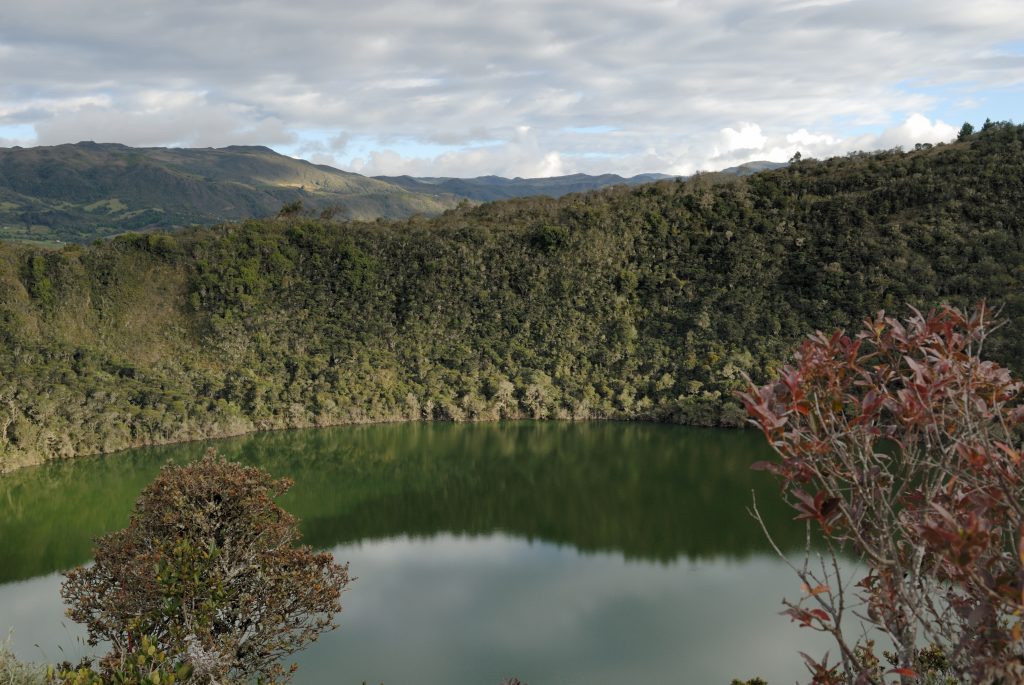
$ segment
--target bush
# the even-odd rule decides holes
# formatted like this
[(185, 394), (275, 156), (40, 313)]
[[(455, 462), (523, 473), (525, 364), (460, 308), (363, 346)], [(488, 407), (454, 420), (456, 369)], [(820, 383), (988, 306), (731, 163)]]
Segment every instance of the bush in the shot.
[(19, 661), (10, 649), (10, 637), (0, 641), (0, 685), (43, 685), (46, 676), (45, 669), (36, 665)]
[[(788, 616), (802, 625), (831, 634), (839, 649), (839, 668), (806, 656), (815, 683), (880, 683), (887, 672), (906, 682), (935, 682), (1014, 683), (1024, 680), (1024, 646), (1021, 621), (1024, 605), (1024, 463), (1015, 432), (1024, 418), (1022, 386), (1006, 369), (980, 358), (985, 341), (995, 326), (985, 306), (969, 316), (949, 307), (925, 316), (915, 311), (904, 323), (880, 313), (853, 339), (841, 333), (812, 335), (776, 381), (742, 395), (748, 411), (764, 432), (780, 459), (759, 465), (778, 476), (785, 498), (802, 519), (815, 523), (829, 552), (812, 565), (810, 555), (797, 570), (803, 582), (804, 598), (786, 602)], [(842, 627), (842, 617), (850, 612), (892, 640), (891, 670), (882, 665), (864, 631), (852, 636)], [(836, 559), (853, 554), (867, 565), (868, 573), (853, 587)]]
[(55, 669), (48, 669), (47, 682), (51, 685), (178, 685), (189, 681), (194, 673), (193, 667), (187, 662), (176, 662), (168, 657), (167, 652), (158, 649), (147, 637), (143, 635), (137, 649), (116, 665), (111, 665), (104, 673), (96, 672), (87, 660), (76, 667), (66, 663)]
[[(224, 461), (211, 449), (202, 460), (184, 467), (168, 465), (140, 495), (127, 528), (97, 539), (94, 565), (69, 571), (61, 588), (71, 618), (87, 626), (90, 645), (107, 640), (112, 648), (101, 662), (99, 672), (108, 681), (131, 671), (143, 646), (143, 658), (156, 658), (156, 665), (183, 678), (182, 664), (202, 682), (282, 681), (290, 675), (279, 662), (334, 626), (333, 617), (341, 609), (340, 595), (349, 583), (348, 568), (335, 563), (329, 554), (293, 546), (299, 536), (296, 520), (272, 501), (291, 486), (288, 480), (274, 480), (265, 472)], [(82, 682), (88, 682), (89, 668), (85, 668)]]

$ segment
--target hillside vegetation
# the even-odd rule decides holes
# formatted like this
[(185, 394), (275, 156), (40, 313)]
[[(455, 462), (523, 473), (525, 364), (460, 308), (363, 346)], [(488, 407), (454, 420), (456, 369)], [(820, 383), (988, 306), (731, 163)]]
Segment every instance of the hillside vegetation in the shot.
[(0, 238), (58, 242), (83, 242), (132, 230), (177, 227), (275, 215), (284, 204), (300, 202), (309, 210), (336, 212), (340, 218), (368, 219), (406, 217), (417, 213), (436, 214), (455, 205), (459, 199), (438, 190), (427, 193), (410, 192), (392, 184), (285, 156), (264, 147), (234, 146), (219, 149), (135, 148), (122, 145), (86, 143), (30, 148), (0, 148)]
[[(541, 196), (557, 198), (572, 193), (585, 192), (618, 185), (639, 185), (676, 178), (665, 174), (649, 173), (636, 175), (628, 178), (613, 174), (590, 175), (578, 173), (573, 175), (536, 178), (508, 178), (497, 176), (484, 176), (472, 178), (395, 176), (375, 176), (376, 179), (397, 185), (414, 192), (429, 194), (445, 193), (475, 201), (484, 202), (522, 197)], [(715, 175), (744, 176), (766, 170), (781, 168), (788, 164), (765, 161), (755, 161), (721, 170)]]
[(1020, 370), (1024, 361), (1024, 127), (996, 123), (962, 142), (909, 152), (864, 153), (822, 162), (808, 160), (746, 178), (718, 175), (548, 199), (517, 199), (392, 223), (338, 223), (297, 216), (170, 234), (127, 235), (102, 244), (45, 251), (11, 243), (0, 245), (0, 456), (6, 468), (50, 458), (270, 428), (405, 419), (480, 420), (508, 417), (653, 419), (704, 425), (740, 425), (744, 414), (730, 397), (745, 371), (758, 381), (777, 366), (800, 336), (813, 329), (849, 326), (880, 307), (896, 311), (947, 301), (965, 307), (985, 297), (1010, 319), (985, 354)]
[(533, 178), (506, 178), (498, 176), (486, 176), (471, 178), (394, 176), (375, 176), (376, 179), (397, 185), (411, 191), (425, 193), (446, 193), (472, 200), (483, 202), (520, 197), (538, 196), (559, 197), (571, 193), (584, 192), (617, 185), (638, 185), (673, 178), (662, 174), (642, 174), (627, 178), (614, 174), (589, 175), (580, 173), (564, 176)]

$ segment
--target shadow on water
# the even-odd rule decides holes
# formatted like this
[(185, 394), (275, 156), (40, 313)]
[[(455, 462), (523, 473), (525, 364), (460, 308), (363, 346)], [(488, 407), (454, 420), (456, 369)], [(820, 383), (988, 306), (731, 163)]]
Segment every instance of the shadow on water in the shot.
[(769, 454), (760, 434), (753, 431), (726, 431), (641, 423), (554, 423), (516, 422), (492, 424), (409, 423), (267, 433), (226, 440), (147, 449), (20, 470), (0, 480), (0, 583), (63, 570), (90, 559), (93, 536), (125, 526), (136, 495), (167, 461), (182, 463), (199, 457), (210, 444), (228, 457), (294, 479), (295, 485), (280, 503), (301, 519), (305, 541), (319, 548), (397, 536), (430, 537), (440, 534), (503, 534), (570, 546), (584, 551), (620, 553), (629, 558), (668, 562), (681, 558), (742, 558), (767, 550), (760, 530), (747, 514), (753, 488), (760, 492), (759, 504), (785, 547), (799, 546), (801, 537), (769, 476), (749, 471), (749, 464)]

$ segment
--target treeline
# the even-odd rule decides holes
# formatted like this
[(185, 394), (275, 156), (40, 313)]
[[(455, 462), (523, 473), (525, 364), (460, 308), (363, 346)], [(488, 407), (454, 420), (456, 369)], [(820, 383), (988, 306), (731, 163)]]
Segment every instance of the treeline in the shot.
[(985, 297), (1010, 319), (986, 354), (1015, 368), (1024, 360), (1024, 243), (1024, 127), (1000, 122), (949, 146), (795, 162), (787, 168), (744, 178), (710, 176), (562, 197), (512, 200), (397, 222), (339, 223), (295, 215), (181, 233), (128, 235), (100, 244), (47, 252), (12, 244), (0, 244), (0, 460), (9, 467), (48, 458), (271, 428), (408, 419), (481, 420), (517, 417), (651, 419), (702, 425), (740, 425), (744, 414), (731, 396), (745, 373), (763, 380), (807, 331), (851, 325), (880, 307), (895, 311), (947, 301), (965, 307)]

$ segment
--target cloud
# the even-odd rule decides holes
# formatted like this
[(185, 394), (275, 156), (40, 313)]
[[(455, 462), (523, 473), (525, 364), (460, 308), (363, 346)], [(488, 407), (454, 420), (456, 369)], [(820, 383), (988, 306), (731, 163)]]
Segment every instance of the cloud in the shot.
[(0, 137), (0, 148), (17, 146), (26, 147), (31, 146), (35, 143), (34, 139), (30, 139), (10, 137)]
[(21, 100), (0, 101), (0, 121), (12, 123), (20, 123), (43, 119), (67, 113), (74, 113), (88, 107), (111, 107), (111, 102), (108, 96), (100, 94), (96, 95), (59, 98), (32, 98)]
[(331, 137), (328, 141), (329, 148), (335, 153), (340, 154), (345, 150), (351, 140), (351, 136), (347, 132), (341, 131)]
[[(219, 145), (242, 141), (294, 147), (312, 132), (345, 132), (348, 147), (328, 142), (325, 153), (348, 165), (357, 157), (371, 167), (397, 164), (389, 149), (409, 168), (426, 168), (424, 160), (438, 160), (433, 168), (451, 170), (461, 154), (477, 171), (543, 173), (588, 169), (600, 161), (606, 170), (627, 171), (643, 160), (698, 167), (712, 156), (706, 148), (712, 138), (722, 159), (743, 157), (743, 150), (783, 150), (795, 144), (785, 138), (802, 130), (834, 139), (850, 139), (849, 126), (879, 130), (901, 125), (912, 112), (928, 117), (966, 100), (983, 101), (991, 90), (1024, 87), (1024, 53), (1004, 49), (1024, 32), (1024, 5), (1014, 0), (967, 3), (951, 0), (766, 1), (762, 0), (606, 0), (544, 1), (387, 0), (377, 3), (330, 0), (305, 0), (285, 5), (273, 0), (151, 0), (143, 5), (132, 0), (37, 0), (5, 7), (0, 33), (0, 126), (31, 122), (41, 143), (115, 137), (125, 143)], [(397, 139), (466, 147), (463, 152), (412, 156), (387, 142)], [(377, 150), (352, 152), (351, 139), (381, 140)], [(528, 126), (536, 142), (526, 148), (513, 132)], [(922, 131), (893, 132), (907, 141)], [(955, 100), (938, 92), (955, 86)], [(828, 146), (826, 139), (800, 144)]]
[(254, 108), (230, 103), (210, 103), (203, 94), (147, 90), (120, 106), (89, 104), (80, 107), (55, 110), (35, 125), (38, 143), (44, 145), (91, 140), (98, 142), (117, 142), (137, 146), (169, 146), (216, 147), (234, 144), (256, 144), (269, 145), (293, 143), (297, 138), (278, 117), (264, 115)]
[[(949, 142), (957, 136), (956, 128), (940, 120), (932, 120), (920, 113), (912, 113), (904, 121), (875, 133), (845, 137), (838, 137), (828, 133), (815, 133), (804, 128), (782, 135), (764, 136), (748, 133), (745, 141), (759, 143), (751, 147), (735, 149), (728, 154), (721, 154), (716, 147), (712, 154), (703, 156), (703, 166), (697, 167), (706, 170), (717, 170), (725, 167), (750, 161), (765, 160), (780, 162), (789, 160), (798, 152), (804, 157), (823, 159), (847, 154), (851, 152), (898, 148), (910, 149), (918, 143), (932, 143)], [(736, 132), (730, 129), (724, 129), (721, 136), (727, 140), (736, 139)]]
[[(369, 144), (371, 151), (364, 156), (347, 159), (341, 154), (328, 154), (322, 150), (310, 158), (314, 161), (368, 175), (457, 176), (464, 177), (495, 174), (511, 177), (545, 177), (579, 172), (597, 174), (612, 170), (627, 176), (656, 170), (679, 175), (690, 175), (698, 171), (714, 171), (752, 161), (789, 161), (797, 151), (807, 158), (824, 159), (849, 153), (901, 147), (909, 149), (918, 143), (950, 142), (957, 135), (957, 129), (940, 120), (932, 120), (915, 112), (901, 122), (876, 133), (842, 138), (825, 132), (813, 132), (803, 128), (788, 132), (765, 133), (759, 124), (749, 122), (723, 128), (712, 139), (631, 151), (636, 142), (629, 134), (621, 144), (599, 139), (608, 133), (562, 133), (562, 150), (544, 148), (546, 137), (531, 129), (522, 126), (503, 140), (448, 151), (434, 155), (410, 155), (379, 142)], [(600, 155), (587, 151), (587, 144), (602, 145), (611, 150)]]
[(408, 156), (395, 149), (374, 150), (366, 157), (356, 158), (347, 162), (335, 158), (335, 166), (348, 168), (366, 175), (460, 176), (465, 177), (495, 174), (510, 177), (519, 176), (529, 178), (563, 175), (569, 172), (560, 152), (553, 149), (545, 149), (540, 136), (529, 127), (521, 126), (508, 134), (503, 140), (459, 148), (431, 156)]
[(952, 126), (941, 121), (933, 122), (918, 112), (910, 116), (900, 125), (886, 130), (874, 140), (868, 143), (872, 149), (886, 149), (896, 147), (910, 147), (918, 143), (948, 142), (957, 135), (957, 129)]
[(804, 128), (802, 128), (797, 131), (786, 135), (786, 141), (791, 144), (807, 146), (824, 145), (828, 146), (835, 145), (838, 141), (832, 135), (826, 134), (817, 134), (811, 133)]
[(760, 149), (767, 141), (767, 137), (762, 134), (760, 126), (756, 124), (744, 124), (739, 131), (732, 128), (726, 128), (722, 130), (722, 137), (725, 144), (726, 151)]
[(884, 129), (877, 133), (843, 138), (827, 133), (815, 133), (803, 128), (784, 134), (764, 135), (756, 124), (746, 124), (740, 131), (730, 128), (722, 129), (719, 140), (725, 143), (724, 151), (720, 145), (711, 146), (710, 150), (688, 149), (672, 163), (673, 173), (688, 174), (698, 170), (716, 170), (752, 161), (764, 160), (782, 162), (789, 160), (798, 152), (804, 157), (824, 159), (857, 151), (867, 151), (900, 147), (908, 149), (919, 143), (949, 142), (957, 135), (957, 129), (939, 120), (932, 121), (920, 113), (913, 113), (899, 124)]

